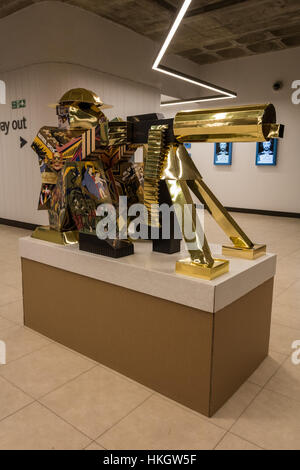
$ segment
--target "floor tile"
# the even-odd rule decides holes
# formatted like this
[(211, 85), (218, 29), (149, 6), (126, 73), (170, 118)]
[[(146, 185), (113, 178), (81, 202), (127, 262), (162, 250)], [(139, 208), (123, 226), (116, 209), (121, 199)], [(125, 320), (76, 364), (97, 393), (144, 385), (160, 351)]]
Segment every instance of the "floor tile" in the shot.
[[(36, 403), (28, 406), (30, 397), (0, 376), (0, 421), (0, 448), (85, 448), (98, 451), (104, 448), (147, 449), (166, 448), (214, 448), (222, 450), (256, 450), (255, 444), (260, 448), (299, 448), (300, 396), (299, 377), (300, 366), (291, 365), (292, 343), (300, 338), (300, 220), (244, 214), (233, 214), (234, 218), (255, 240), (267, 243), (269, 251), (278, 254), (278, 266), (275, 286), (270, 356), (226, 405), (210, 420), (157, 394), (147, 399), (153, 392), (102, 366), (101, 390), (98, 395), (99, 382), (92, 373), (97, 368), (92, 361), (80, 376), (78, 360), (89, 360), (65, 348), (68, 354), (77, 356), (76, 364), (53, 353), (52, 361), (49, 353), (39, 354), (55, 344), (28, 329), (18, 328), (23, 325), (23, 312), (21, 282), (21, 268), (18, 250), (19, 238), (32, 232), (0, 225), (0, 261), (3, 269), (0, 273), (0, 340), (5, 339), (9, 350), (8, 356), (9, 366), (0, 366), (0, 371), (9, 371), (21, 388), (26, 387), (40, 398), (47, 389), (47, 399), (52, 400), (53, 412)], [(124, 387), (124, 381), (130, 387), (136, 387), (146, 394), (145, 402), (141, 401), (123, 415), (127, 403), (122, 403), (123, 392), (116, 393)], [(211, 217), (206, 215), (206, 231), (211, 242), (220, 243), (228, 241)], [(74, 429), (75, 425), (65, 423), (64, 416), (82, 424), (82, 431)], [(98, 443), (91, 442), (98, 431), (103, 429), (103, 422), (108, 430), (97, 439)], [(25, 359), (32, 356), (34, 361), (34, 367)], [(84, 436), (86, 428), (92, 434), (91, 438)], [(62, 417), (55, 415), (60, 409)], [(89, 380), (80, 380), (86, 376)], [(77, 388), (71, 387), (74, 382)]]
[(50, 341), (44, 337), (26, 328), (19, 326), (14, 327), (3, 331), (1, 335), (1, 340), (5, 341), (6, 345), (7, 359), (7, 363), (14, 361), (28, 354), (40, 349), (50, 343)]
[(0, 316), (18, 324), (22, 325), (24, 324), (23, 311), (23, 302), (24, 301), (21, 300), (14, 302), (1, 306), (0, 307)]
[(289, 399), (283, 396), (268, 390), (263, 390), (232, 428), (233, 433), (267, 450), (300, 450), (300, 402)]
[(285, 325), (278, 324), (273, 320), (271, 330), (270, 345), (270, 349), (275, 352), (286, 355), (290, 355), (292, 352), (292, 345), (294, 341), (300, 339), (300, 330), (296, 330), (296, 329), (284, 326)]
[(273, 308), (272, 317), (274, 322), (300, 331), (300, 308), (296, 308), (286, 304), (282, 303), (278, 300), (274, 304)]
[(43, 348), (5, 366), (0, 369), (0, 374), (5, 378), (19, 387), (31, 396), (38, 398), (59, 387), (94, 366), (92, 362), (55, 344), (51, 344)]
[(22, 299), (22, 295), (21, 290), (14, 287), (11, 287), (6, 285), (2, 283), (0, 283), (0, 306), (5, 305), (9, 303), (17, 301)]
[[(298, 281), (294, 283), (279, 296), (278, 296), (277, 300), (282, 304), (295, 309), (299, 311), (300, 309), (300, 281)], [(298, 268), (299, 270), (299, 274), (300, 272), (300, 268)]]
[(11, 287), (20, 288), (22, 287), (22, 278), (21, 271), (19, 268), (6, 265), (8, 266), (4, 266), (0, 273), (0, 283), (4, 284)]
[(283, 362), (287, 359), (287, 355), (285, 355), (271, 351), (270, 351), (269, 355), (261, 365), (254, 373), (249, 379), (249, 382), (253, 383), (262, 387), (264, 387), (269, 380), (276, 372), (280, 367)]
[(261, 387), (251, 383), (247, 382), (240, 387), (240, 388), (233, 396), (213, 417), (209, 419), (210, 422), (219, 426), (227, 430), (229, 430), (240, 416), (253, 400), (260, 391)]
[(32, 402), (32, 398), (27, 395), (17, 388), (9, 383), (4, 378), (0, 377), (0, 420), (14, 413), (25, 406)]
[(290, 279), (299, 281), (300, 279), (300, 275), (299, 262), (293, 262), (290, 258), (288, 262), (287, 261), (285, 257), (283, 260), (279, 258), (278, 261), (277, 272), (282, 276), (286, 277), (290, 277)]
[(274, 288), (274, 293), (276, 300), (281, 295), (290, 287), (296, 282), (295, 280), (285, 276), (281, 276), (279, 272), (278, 271), (275, 277)]
[(97, 444), (98, 443), (93, 442), (93, 443), (87, 446), (85, 450), (92, 450), (96, 451), (103, 450), (101, 451), (105, 450), (104, 451), (106, 450)]
[(259, 451), (263, 450), (261, 448), (242, 439), (230, 433), (228, 433), (222, 440), (218, 445), (215, 450), (226, 451), (231, 451), (235, 450), (240, 451), (255, 451), (259, 450)]
[(100, 367), (96, 367), (42, 399), (42, 402), (60, 416), (93, 439), (103, 433), (140, 404), (152, 394), (136, 384), (131, 383)]
[(90, 441), (89, 439), (39, 404), (34, 403), (0, 422), (0, 448), (3, 450), (77, 450), (84, 449)]
[(292, 363), (291, 357), (289, 357), (272, 378), (266, 386), (267, 389), (281, 394), (300, 402), (300, 365), (296, 365)]
[(129, 449), (142, 450), (153, 450), (157, 449), (164, 450), (209, 450), (214, 448), (226, 432), (193, 413), (185, 410), (157, 396), (153, 396), (124, 419), (96, 441), (106, 449), (115, 450), (125, 450)]
[(16, 326), (16, 324), (12, 322), (11, 321), (6, 319), (7, 318), (0, 317), (0, 338), (1, 340), (1, 336), (2, 332), (10, 328), (15, 328)]

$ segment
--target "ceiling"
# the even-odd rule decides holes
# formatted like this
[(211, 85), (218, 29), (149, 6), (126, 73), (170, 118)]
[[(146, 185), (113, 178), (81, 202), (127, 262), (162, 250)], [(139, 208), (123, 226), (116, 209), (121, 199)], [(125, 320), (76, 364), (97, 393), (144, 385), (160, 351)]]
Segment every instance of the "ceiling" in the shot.
[[(194, 0), (171, 45), (169, 51), (189, 59), (201, 65), (258, 54), (286, 49), (292, 47), (300, 46), (300, 0)], [(179, 6), (184, 2), (182, 0), (58, 0), (64, 3), (78, 6), (129, 28), (159, 43), (163, 41)], [(44, 0), (0, 0), (0, 18), (10, 14), (34, 3), (38, 3)]]

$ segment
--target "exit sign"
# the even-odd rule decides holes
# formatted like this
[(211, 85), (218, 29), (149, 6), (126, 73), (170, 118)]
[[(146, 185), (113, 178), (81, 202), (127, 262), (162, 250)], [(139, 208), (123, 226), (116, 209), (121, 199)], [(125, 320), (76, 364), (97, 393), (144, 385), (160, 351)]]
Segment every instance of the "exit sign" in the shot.
[(26, 106), (26, 100), (24, 99), (20, 100), (18, 100), (12, 101), (12, 109), (18, 109), (25, 108)]

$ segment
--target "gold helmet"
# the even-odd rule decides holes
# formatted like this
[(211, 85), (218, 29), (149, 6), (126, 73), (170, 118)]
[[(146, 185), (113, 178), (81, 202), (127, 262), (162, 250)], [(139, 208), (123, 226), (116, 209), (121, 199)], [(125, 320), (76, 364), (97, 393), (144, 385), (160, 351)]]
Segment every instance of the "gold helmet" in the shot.
[(56, 109), (55, 108), (60, 105), (62, 106), (75, 105), (83, 105), (89, 106), (95, 110), (100, 111), (106, 109), (110, 109), (114, 106), (108, 105), (103, 103), (99, 96), (95, 93), (89, 90), (82, 88), (76, 88), (68, 91), (62, 96), (58, 103), (53, 104), (49, 104), (49, 107)]
[(111, 106), (105, 105), (95, 93), (89, 90), (81, 88), (72, 89), (64, 94), (57, 105), (55, 105), (60, 129), (89, 129), (98, 125), (99, 121), (106, 122), (107, 118), (103, 113), (103, 109), (112, 107)]
[(81, 103), (97, 107), (98, 108), (105, 109), (112, 108), (112, 106), (104, 104), (98, 95), (91, 91), (83, 88), (77, 88), (69, 90), (65, 93), (59, 101), (59, 105), (65, 105), (77, 103)]

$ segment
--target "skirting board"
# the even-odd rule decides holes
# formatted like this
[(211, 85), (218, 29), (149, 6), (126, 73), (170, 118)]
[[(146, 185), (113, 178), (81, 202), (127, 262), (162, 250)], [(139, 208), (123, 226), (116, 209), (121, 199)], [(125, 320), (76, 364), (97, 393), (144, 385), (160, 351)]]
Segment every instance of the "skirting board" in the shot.
[(267, 210), (252, 209), (238, 208), (230, 207), (226, 207), (226, 209), (230, 212), (261, 215), (268, 216), (278, 217), (293, 218), (300, 218), (300, 213), (290, 212), (273, 211)]
[[(264, 210), (254, 209), (238, 208), (232, 207), (225, 207), (230, 212), (261, 215), (277, 217), (292, 218), (300, 218), (300, 213)], [(33, 224), (25, 222), (12, 220), (3, 218), (0, 218), (0, 225), (5, 225), (23, 229), (31, 230), (34, 231), (38, 226), (37, 224)]]
[(25, 222), (12, 220), (4, 218), (0, 218), (0, 225), (4, 225), (19, 228), (34, 231), (38, 226), (38, 225)]

